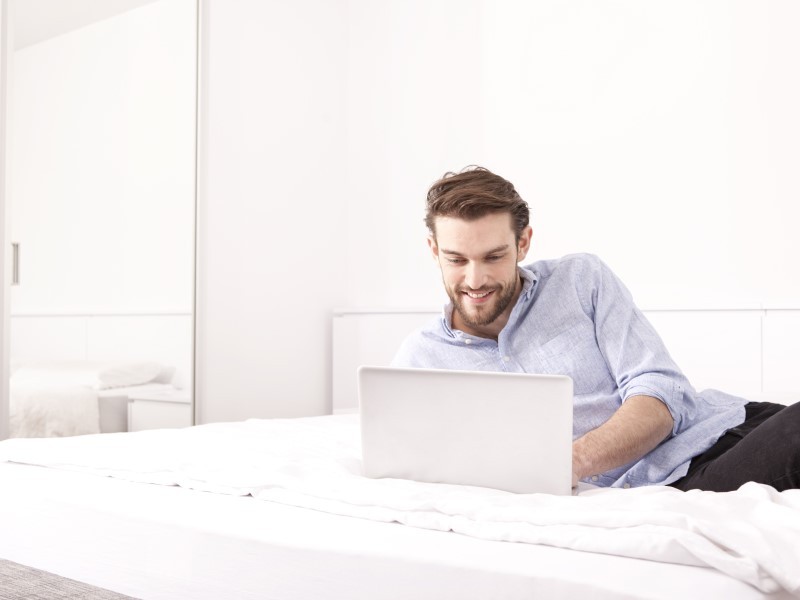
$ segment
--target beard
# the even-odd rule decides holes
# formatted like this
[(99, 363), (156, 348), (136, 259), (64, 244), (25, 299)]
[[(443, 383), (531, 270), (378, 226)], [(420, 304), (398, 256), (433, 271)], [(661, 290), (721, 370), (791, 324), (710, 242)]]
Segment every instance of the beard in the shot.
[[(487, 326), (496, 320), (510, 305), (514, 298), (519, 277), (515, 272), (515, 276), (511, 281), (491, 287), (474, 290), (460, 286), (454, 290), (446, 287), (449, 296), (457, 313), (464, 324), (473, 328)], [(486, 304), (466, 306), (464, 291), (478, 293), (493, 292), (491, 301)]]

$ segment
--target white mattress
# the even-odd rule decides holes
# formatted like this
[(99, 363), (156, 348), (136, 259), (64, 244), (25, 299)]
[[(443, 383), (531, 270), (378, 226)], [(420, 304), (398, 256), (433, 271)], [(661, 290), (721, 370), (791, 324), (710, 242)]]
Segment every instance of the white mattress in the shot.
[(537, 545), (487, 541), (457, 534), (341, 516), (240, 496), (209, 493), (177, 487), (139, 483), (41, 467), (0, 463), (0, 557), (143, 599), (205, 598), (360, 599), (429, 598), (433, 599), (538, 598), (688, 598), (702, 596), (727, 599), (790, 598), (786, 593), (766, 596), (749, 585), (711, 569), (649, 561)]

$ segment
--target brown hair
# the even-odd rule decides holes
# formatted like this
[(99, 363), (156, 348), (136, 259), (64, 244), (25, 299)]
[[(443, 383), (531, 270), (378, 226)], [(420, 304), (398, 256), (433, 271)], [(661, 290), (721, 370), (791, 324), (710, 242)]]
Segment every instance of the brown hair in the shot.
[(454, 217), (466, 220), (475, 220), (491, 213), (508, 212), (511, 216), (515, 236), (518, 241), (524, 229), (529, 223), (529, 208), (510, 182), (482, 167), (472, 165), (465, 168), (460, 173), (448, 172), (431, 186), (427, 195), (425, 224), (435, 237), (435, 218), (441, 216)]

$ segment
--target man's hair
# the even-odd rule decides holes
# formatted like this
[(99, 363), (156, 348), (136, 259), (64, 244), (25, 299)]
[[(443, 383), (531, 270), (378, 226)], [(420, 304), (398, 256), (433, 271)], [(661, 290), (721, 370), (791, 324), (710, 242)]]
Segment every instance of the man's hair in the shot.
[(512, 219), (512, 226), (517, 242), (529, 221), (529, 208), (510, 182), (482, 167), (470, 165), (458, 173), (448, 172), (431, 186), (427, 194), (425, 222), (432, 235), (436, 236), (435, 225), (435, 218), (441, 216), (452, 217), (468, 220), (476, 220), (488, 214), (508, 212)]

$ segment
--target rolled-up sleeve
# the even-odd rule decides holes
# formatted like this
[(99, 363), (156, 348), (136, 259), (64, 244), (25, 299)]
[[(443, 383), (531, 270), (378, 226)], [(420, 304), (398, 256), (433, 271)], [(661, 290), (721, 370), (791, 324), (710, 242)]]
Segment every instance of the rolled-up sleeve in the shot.
[(585, 308), (593, 312), (597, 343), (611, 373), (615, 377), (622, 402), (633, 396), (644, 395), (657, 398), (666, 405), (674, 420), (672, 435), (676, 435), (690, 425), (696, 409), (692, 394), (683, 393), (689, 388), (689, 383), (669, 354), (659, 335), (634, 303), (631, 294), (609, 268), (599, 258), (594, 257), (585, 264), (591, 271), (583, 275), (592, 280), (593, 285), (584, 288), (591, 291), (591, 297), (584, 300)]

